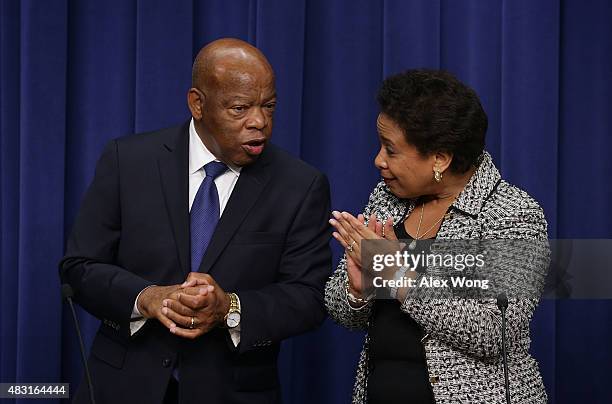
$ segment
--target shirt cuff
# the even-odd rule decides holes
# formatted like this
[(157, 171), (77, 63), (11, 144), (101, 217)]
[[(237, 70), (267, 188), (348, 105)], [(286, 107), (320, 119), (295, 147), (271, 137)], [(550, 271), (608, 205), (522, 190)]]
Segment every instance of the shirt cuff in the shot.
[(131, 316), (130, 327), (130, 336), (132, 336), (139, 330), (140, 330), (147, 320), (143, 317), (138, 308), (137, 303), (139, 298), (143, 291), (147, 289), (152, 286), (157, 286), (155, 285), (150, 285), (140, 291), (136, 298), (134, 302), (133, 308)]

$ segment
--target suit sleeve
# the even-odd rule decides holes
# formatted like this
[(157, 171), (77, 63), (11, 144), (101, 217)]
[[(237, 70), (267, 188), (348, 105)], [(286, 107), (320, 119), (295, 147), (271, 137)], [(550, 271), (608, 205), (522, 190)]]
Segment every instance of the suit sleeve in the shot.
[(75, 293), (75, 301), (97, 318), (125, 325), (122, 331), (125, 335), (129, 335), (129, 324), (135, 299), (140, 291), (152, 284), (116, 264), (117, 251), (121, 234), (120, 181), (118, 158), (118, 143), (112, 140), (105, 148), (98, 162), (93, 181), (86, 193), (67, 244), (66, 253), (60, 264), (60, 278), (71, 285)]
[(285, 247), (279, 264), (277, 282), (259, 290), (242, 291), (239, 295), (242, 307), (241, 322), (240, 352), (245, 352), (260, 346), (264, 346), (312, 329), (321, 324), (325, 317), (323, 298), (323, 287), (331, 267), (331, 254), (329, 243), (331, 233), (328, 222), (330, 209), (329, 183), (325, 176), (318, 174), (313, 180), (294, 218), (287, 236)]

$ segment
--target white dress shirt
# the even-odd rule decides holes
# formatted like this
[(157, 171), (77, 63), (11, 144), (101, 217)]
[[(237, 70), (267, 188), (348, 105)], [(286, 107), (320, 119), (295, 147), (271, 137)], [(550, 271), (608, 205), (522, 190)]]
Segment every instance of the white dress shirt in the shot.
[[(205, 146), (196, 132), (193, 119), (192, 119), (189, 126), (189, 210), (190, 210), (198, 190), (205, 177), (204, 165), (216, 160), (219, 161)], [(222, 215), (240, 174), (241, 168), (229, 165), (227, 171), (217, 177), (214, 181), (218, 191), (220, 211), (220, 215)], [(228, 331), (235, 346), (239, 345), (240, 339), (240, 325), (237, 327)], [(130, 330), (132, 335), (139, 330), (146, 321), (146, 319), (130, 322)], [(132, 319), (142, 317), (137, 307), (137, 301), (141, 291), (135, 301), (132, 314)]]

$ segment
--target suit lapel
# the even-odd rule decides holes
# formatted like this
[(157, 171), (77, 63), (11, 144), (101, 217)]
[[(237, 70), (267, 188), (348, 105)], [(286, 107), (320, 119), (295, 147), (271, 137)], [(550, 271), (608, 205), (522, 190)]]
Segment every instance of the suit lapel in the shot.
[(221, 217), (199, 268), (199, 272), (208, 273), (212, 266), (233, 236), (259, 197), (268, 182), (270, 178), (270, 161), (272, 157), (272, 145), (268, 145), (263, 155), (256, 162), (249, 166), (243, 168), (233, 191)]
[(188, 273), (190, 265), (189, 261), (190, 253), (188, 197), (188, 186), (189, 136), (188, 123), (177, 132), (175, 136), (164, 143), (158, 161), (163, 193), (175, 240), (180, 264), (184, 274)]

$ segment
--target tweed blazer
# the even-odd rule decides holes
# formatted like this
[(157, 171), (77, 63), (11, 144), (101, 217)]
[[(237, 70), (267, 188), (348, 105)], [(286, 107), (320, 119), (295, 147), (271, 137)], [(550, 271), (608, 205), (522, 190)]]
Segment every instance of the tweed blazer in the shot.
[[(436, 403), (473, 403), (504, 404), (505, 396), (501, 336), (501, 314), (494, 299), (416, 299), (408, 296), (401, 306), (401, 310), (418, 322), (424, 330), (423, 342), (430, 382)], [(534, 240), (547, 245), (547, 223), (539, 204), (525, 192), (501, 179), (500, 174), (488, 153), (483, 151), (476, 171), (449, 210), (450, 215), (442, 223), (436, 239), (467, 240)], [(530, 344), (529, 324), (538, 301), (537, 296), (532, 298), (511, 298), (506, 314), (507, 319), (506, 328), (510, 392), (512, 404), (532, 404), (545, 403), (547, 398), (537, 363), (528, 352)], [(338, 323), (350, 329), (367, 330), (372, 312), (372, 302), (357, 310), (349, 305), (346, 296), (346, 257), (343, 257), (334, 273), (326, 284), (325, 296), (326, 306), (331, 317)], [(392, 217), (395, 224), (414, 208), (414, 200), (402, 200), (395, 197), (382, 180), (372, 192), (364, 212), (366, 217), (373, 213), (379, 221)], [(352, 400), (354, 404), (367, 404), (368, 360), (369, 339), (367, 334), (358, 365)], [(542, 287), (546, 270), (530, 275)], [(550, 256), (545, 253), (542, 259), (547, 260)]]

